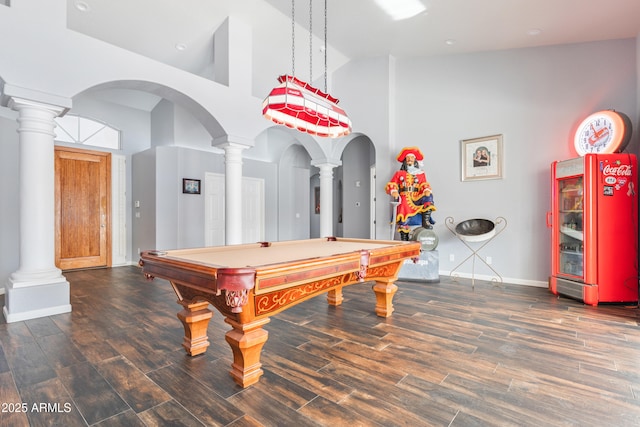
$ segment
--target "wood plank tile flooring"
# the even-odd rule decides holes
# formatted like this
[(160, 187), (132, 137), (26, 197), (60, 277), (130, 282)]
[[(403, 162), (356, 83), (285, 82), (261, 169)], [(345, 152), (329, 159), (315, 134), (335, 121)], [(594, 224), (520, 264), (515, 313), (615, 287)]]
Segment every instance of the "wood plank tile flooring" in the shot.
[(72, 313), (0, 325), (0, 426), (332, 426), (640, 426), (640, 345), (639, 310), (635, 307), (607, 306), (590, 307), (573, 300), (553, 296), (544, 288), (507, 285), (498, 287), (476, 280), (474, 289), (468, 281), (455, 282), (443, 277), (440, 283), (400, 282), (393, 316), (385, 320), (374, 315), (375, 299), (369, 283), (345, 288), (342, 307), (327, 306), (324, 294), (273, 317), (266, 327), (270, 334), (262, 355), (264, 374), (259, 383), (244, 390), (234, 384), (229, 374), (232, 353), (223, 336), (229, 327), (216, 311), (209, 327), (210, 346), (206, 354), (191, 359), (181, 348), (183, 329), (176, 316), (179, 307), (168, 283), (162, 280), (146, 281), (137, 266), (66, 273), (71, 286)]

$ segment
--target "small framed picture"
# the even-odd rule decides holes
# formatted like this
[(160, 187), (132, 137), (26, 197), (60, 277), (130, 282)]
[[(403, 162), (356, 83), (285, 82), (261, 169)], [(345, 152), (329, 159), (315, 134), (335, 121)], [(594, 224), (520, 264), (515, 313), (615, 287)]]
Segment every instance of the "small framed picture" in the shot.
[(201, 180), (195, 179), (183, 178), (182, 192), (186, 194), (200, 194), (201, 192)]
[(501, 179), (503, 175), (503, 139), (502, 134), (466, 140), (461, 140), (461, 180), (465, 181), (495, 179)]

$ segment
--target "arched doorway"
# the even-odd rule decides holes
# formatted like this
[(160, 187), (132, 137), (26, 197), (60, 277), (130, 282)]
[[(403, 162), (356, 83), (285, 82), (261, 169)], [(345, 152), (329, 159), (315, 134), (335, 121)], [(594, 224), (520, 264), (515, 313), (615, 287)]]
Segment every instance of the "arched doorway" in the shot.
[(338, 228), (342, 237), (365, 238), (375, 238), (375, 191), (376, 187), (375, 172), (375, 148), (368, 137), (361, 135), (350, 141), (345, 147), (342, 153), (342, 165), (335, 174), (338, 185), (338, 212), (337, 216)]

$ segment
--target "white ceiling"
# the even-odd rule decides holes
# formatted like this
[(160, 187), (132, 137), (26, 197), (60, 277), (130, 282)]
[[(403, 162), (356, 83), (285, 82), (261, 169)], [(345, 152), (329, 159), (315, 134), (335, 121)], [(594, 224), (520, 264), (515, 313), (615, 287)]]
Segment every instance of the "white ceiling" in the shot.
[[(373, 0), (328, 0), (328, 20), (330, 27), (330, 43), (350, 58), (366, 57), (390, 54), (399, 57), (419, 56), (497, 50), (526, 47), (634, 37), (640, 32), (640, 1), (636, 0), (420, 0), (427, 8), (427, 12), (405, 21), (393, 21), (383, 13)], [(264, 0), (284, 13), (290, 16), (291, 0)], [(296, 7), (308, 12), (308, 0), (296, 0)], [(314, 0), (313, 9), (321, 12), (325, 3), (321, 0)], [(529, 35), (529, 30), (541, 30), (538, 36)], [(299, 17), (301, 22), (309, 17), (300, 12)], [(453, 45), (446, 44), (448, 40), (456, 41)], [(317, 31), (323, 30), (318, 24)]]
[[(393, 54), (396, 58), (476, 52), (636, 37), (640, 32), (640, 0), (422, 0), (428, 11), (407, 20), (393, 21), (371, 0), (328, 0), (328, 21), (329, 69), (341, 65), (345, 60)], [(250, 25), (253, 34), (254, 68), (265, 72), (274, 86), (277, 75), (291, 71), (291, 0), (130, 0), (126, 1), (104, 0), (68, 0), (68, 28), (199, 75), (212, 60), (212, 40), (214, 32), (227, 16), (232, 16)], [(301, 28), (296, 31), (295, 46), (303, 46), (308, 56), (309, 34), (309, 0), (295, 0), (295, 17)], [(313, 32), (319, 39), (317, 48), (324, 37), (324, 0), (313, 0)], [(296, 51), (296, 69), (309, 69), (308, 58), (301, 62)], [(184, 44), (185, 50), (176, 50), (177, 44)], [(84, 4), (88, 9), (82, 12), (77, 9)], [(280, 71), (269, 70), (275, 63)], [(322, 62), (322, 53), (319, 59), (314, 59), (316, 64)]]

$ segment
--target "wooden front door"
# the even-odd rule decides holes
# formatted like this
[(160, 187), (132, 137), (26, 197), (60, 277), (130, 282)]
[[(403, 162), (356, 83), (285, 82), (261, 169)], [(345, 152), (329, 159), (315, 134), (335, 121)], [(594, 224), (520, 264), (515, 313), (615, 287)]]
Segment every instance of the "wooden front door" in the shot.
[(111, 263), (111, 196), (111, 154), (109, 153), (64, 147), (55, 147), (55, 261), (57, 267), (63, 270), (98, 267), (108, 267)]

